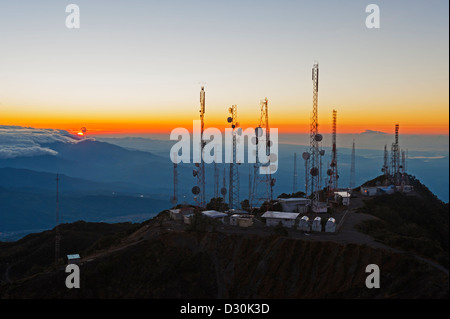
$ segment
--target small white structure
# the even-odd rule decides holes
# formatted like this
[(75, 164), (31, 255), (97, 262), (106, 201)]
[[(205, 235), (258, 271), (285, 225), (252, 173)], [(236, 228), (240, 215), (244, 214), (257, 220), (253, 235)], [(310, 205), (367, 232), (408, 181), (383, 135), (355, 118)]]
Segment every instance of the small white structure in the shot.
[(378, 193), (378, 188), (376, 187), (364, 187), (362, 186), (360, 190), (361, 194), (365, 196), (376, 196)]
[(244, 228), (249, 227), (253, 225), (253, 215), (248, 215), (232, 214), (234, 215), (230, 216), (230, 225), (242, 227)]
[(170, 219), (175, 220), (182, 220), (184, 219), (184, 215), (193, 214), (194, 210), (194, 208), (192, 207), (184, 207), (177, 209), (173, 209), (169, 210)]
[(269, 226), (277, 226), (280, 221), (284, 227), (288, 227), (290, 228), (294, 226), (295, 224), (296, 218), (298, 217), (299, 213), (282, 212), (270, 211), (266, 211), (261, 217), (265, 218), (266, 220), (266, 225)]
[(311, 205), (312, 212), (317, 213), (327, 213), (328, 207), (326, 203), (322, 202), (313, 202)]
[(249, 227), (253, 225), (253, 215), (246, 215), (239, 217), (237, 221), (238, 222), (238, 226), (241, 227), (245, 228)]
[(234, 214), (230, 216), (230, 225), (235, 226), (239, 225), (237, 224), (237, 220), (240, 215), (238, 214)]
[(80, 255), (78, 254), (69, 254), (71, 255), (67, 255), (68, 263), (69, 264), (78, 264), (80, 260)]
[(335, 197), (335, 201), (338, 201), (340, 197), (341, 199), (342, 197), (342, 203), (344, 206), (348, 206), (350, 204), (350, 200), (351, 194), (349, 192), (345, 191), (336, 191), (338, 192), (334, 192)]
[(180, 209), (172, 209), (170, 210), (169, 211), (170, 219), (173, 220), (181, 220), (183, 219), (183, 215), (181, 213)]
[(209, 210), (207, 211), (203, 211), (202, 213), (203, 215), (208, 217), (211, 218), (221, 221), (223, 224), (224, 222), (224, 217), (228, 216), (227, 214), (217, 211), (213, 210)]
[(321, 218), (322, 217), (317, 217), (313, 220), (312, 227), (312, 231), (316, 232), (320, 232), (322, 231)]
[(306, 216), (304, 216), (300, 219), (298, 227), (299, 230), (309, 232), (311, 230), (310, 221), (309, 223), (309, 218)]
[(330, 217), (327, 221), (325, 227), (325, 232), (334, 233), (336, 232), (336, 222), (334, 218)]
[(283, 213), (284, 212), (291, 212), (306, 213), (308, 209), (308, 205), (310, 204), (310, 199), (304, 198), (277, 198), (278, 201), (281, 205)]

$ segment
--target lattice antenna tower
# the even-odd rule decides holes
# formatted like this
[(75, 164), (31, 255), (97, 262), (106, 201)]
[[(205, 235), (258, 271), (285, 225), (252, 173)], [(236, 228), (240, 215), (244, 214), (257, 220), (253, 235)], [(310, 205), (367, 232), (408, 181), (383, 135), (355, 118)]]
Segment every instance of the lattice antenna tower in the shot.
[(351, 162), (350, 179), (350, 186), (349, 184), (350, 189), (353, 189), (355, 186), (355, 140), (353, 139), (352, 149), (351, 158)]
[(398, 140), (399, 134), (399, 124), (395, 124), (395, 139), (393, 144), (392, 142), (391, 151), (391, 166), (390, 173), (393, 178), (395, 184), (399, 184), (399, 176), (400, 170), (399, 172), (400, 163), (399, 142), (398, 144), (399, 138)]
[(310, 153), (308, 152), (303, 152), (302, 157), (304, 159), (305, 171), (305, 196), (309, 195), (308, 194), (309, 178), (309, 165)]
[(297, 183), (298, 179), (297, 168), (297, 153), (294, 153), (294, 163), (293, 180), (293, 193), (294, 195), (297, 191)]
[(338, 169), (337, 152), (336, 133), (337, 115), (337, 111), (333, 109), (332, 116), (332, 151), (331, 158), (330, 167), (327, 171), (327, 175), (329, 175), (329, 191), (330, 193), (338, 189)]
[(177, 160), (177, 152), (174, 152), (173, 155), (174, 162), (173, 163), (173, 195), (171, 199), (171, 203), (174, 205), (177, 205), (178, 201), (178, 176), (177, 165), (178, 167)]
[(200, 162), (195, 164), (196, 168), (193, 172), (194, 177), (197, 177), (197, 185), (192, 188), (192, 192), (195, 196), (194, 198), (200, 207), (206, 207), (205, 182), (205, 167), (203, 159), (203, 153), (204, 147), (206, 143), (203, 139), (204, 126), (205, 104), (205, 93), (204, 86), (201, 86), (200, 97), (200, 119), (201, 123), (200, 142)]
[(223, 184), (220, 192), (221, 192), (222, 197), (223, 199), (224, 204), (225, 202), (225, 195), (227, 194), (226, 181), (226, 168), (224, 165), (223, 176)]
[(319, 147), (319, 143), (322, 139), (322, 135), (318, 134), (318, 129), (319, 125), (318, 120), (318, 94), (319, 72), (319, 66), (317, 62), (315, 62), (312, 71), (313, 93), (313, 109), (311, 118), (310, 129), (310, 176), (311, 174), (310, 183), (310, 190), (313, 195), (313, 203), (319, 203), (320, 172), (319, 161), (320, 152)]
[(270, 162), (262, 163), (259, 160), (260, 145), (261, 144), (266, 156), (270, 156), (270, 131), (268, 111), (268, 99), (266, 98), (260, 102), (260, 111), (259, 126), (255, 130), (256, 158), (256, 162), (254, 165), (254, 177), (252, 198), (255, 198), (257, 203), (261, 204), (272, 199), (272, 188), (274, 184), (272, 180), (271, 174), (260, 174), (260, 167), (270, 167)]
[(388, 184), (390, 180), (390, 173), (389, 158), (389, 154), (387, 149), (387, 145), (385, 143), (384, 150), (384, 158), (383, 165), (381, 170), (384, 174), (385, 178), (385, 185), (389, 185)]
[(219, 171), (219, 167), (217, 161), (217, 156), (215, 153), (214, 170), (214, 198), (218, 198), (220, 196), (219, 193), (219, 188), (220, 188), (219, 184), (220, 176)]
[(229, 113), (232, 115), (227, 119), (231, 126), (232, 130), (233, 128), (232, 135), (232, 161), (230, 162), (229, 183), (229, 209), (237, 209), (239, 206), (239, 196), (240, 188), (239, 181), (238, 164), (240, 164), (236, 162), (236, 149), (237, 129), (239, 126), (237, 119), (237, 105), (233, 105), (229, 109)]

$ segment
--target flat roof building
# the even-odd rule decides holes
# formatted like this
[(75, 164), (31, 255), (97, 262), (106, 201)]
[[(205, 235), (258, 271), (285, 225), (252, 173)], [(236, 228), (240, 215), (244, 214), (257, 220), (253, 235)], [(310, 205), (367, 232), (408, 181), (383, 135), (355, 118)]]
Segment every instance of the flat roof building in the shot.
[(311, 200), (306, 198), (277, 198), (278, 201), (281, 205), (283, 212), (294, 212), (303, 213), (307, 212), (308, 208), (309, 203), (310, 204)]
[(217, 219), (224, 223), (224, 217), (229, 216), (225, 213), (224, 213), (217, 211), (213, 210), (209, 210), (207, 211), (203, 211), (202, 214), (210, 218)]
[(78, 254), (69, 254), (68, 256), (67, 254), (68, 264), (78, 264), (78, 263), (80, 260), (80, 255)]
[(335, 198), (336, 201), (340, 199), (338, 198), (342, 198), (342, 204), (346, 206), (348, 206), (350, 203), (351, 194), (349, 192), (345, 191), (336, 191), (338, 192), (334, 192)]

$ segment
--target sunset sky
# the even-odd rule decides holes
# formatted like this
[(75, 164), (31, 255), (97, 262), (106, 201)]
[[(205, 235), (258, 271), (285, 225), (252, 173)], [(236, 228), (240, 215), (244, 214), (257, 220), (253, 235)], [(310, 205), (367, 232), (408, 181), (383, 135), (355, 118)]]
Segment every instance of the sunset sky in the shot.
[(447, 0), (417, 1), (375, 1), (380, 9), (381, 29), (366, 29), (366, 7), (370, 2), (352, 0), (290, 1), (193, 1), (72, 1), (79, 5), (81, 13), (81, 29), (68, 29), (65, 25), (67, 3), (59, 1), (4, 0), (0, 2), (0, 124), (63, 129), (74, 131), (85, 126), (91, 134), (109, 133), (158, 132), (166, 133), (177, 127), (192, 128), (192, 120), (198, 120), (200, 86), (204, 83), (206, 94), (206, 126), (225, 127), (230, 105), (237, 104), (239, 121), (242, 127), (254, 127), (258, 124), (260, 99), (269, 98), (270, 126), (279, 128), (280, 132), (308, 132), (312, 105), (311, 71), (314, 61), (319, 61), (319, 131), (329, 133), (333, 108), (338, 111), (338, 131), (344, 133), (355, 133), (370, 130), (392, 132), (396, 122), (400, 124), (402, 133), (421, 134), (448, 134), (449, 104), (449, 21)]

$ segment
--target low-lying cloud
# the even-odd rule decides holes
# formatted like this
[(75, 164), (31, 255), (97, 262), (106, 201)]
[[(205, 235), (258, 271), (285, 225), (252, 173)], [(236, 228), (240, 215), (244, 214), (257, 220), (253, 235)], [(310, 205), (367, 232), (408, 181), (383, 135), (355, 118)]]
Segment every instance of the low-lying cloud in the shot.
[(69, 143), (77, 143), (82, 139), (77, 136), (71, 134), (65, 130), (45, 129), (38, 129), (29, 127), (11, 126), (4, 126), (0, 125), (0, 159), (5, 159), (19, 157), (29, 157), (45, 155), (58, 155), (57, 151), (51, 149), (51, 144), (56, 142)]

